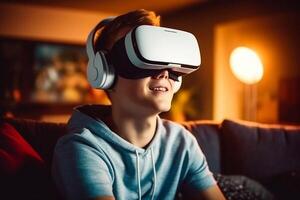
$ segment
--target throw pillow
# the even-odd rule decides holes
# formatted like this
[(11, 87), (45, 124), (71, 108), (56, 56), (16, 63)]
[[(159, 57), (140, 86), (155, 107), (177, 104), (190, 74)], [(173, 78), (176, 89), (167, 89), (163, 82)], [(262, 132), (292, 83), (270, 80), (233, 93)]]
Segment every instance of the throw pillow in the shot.
[(49, 187), (49, 178), (45, 170), (44, 162), (38, 154), (26, 141), (16, 130), (16, 129), (7, 123), (0, 123), (0, 176), (1, 198), (6, 199), (44, 199), (45, 195)]
[(272, 194), (263, 186), (259, 183), (249, 178), (244, 176), (232, 175), (228, 175), (214, 174), (215, 179), (218, 183), (218, 185), (226, 198), (226, 199), (231, 200), (273, 200), (274, 198)]
[(43, 160), (38, 154), (24, 139), (16, 130), (16, 129), (6, 122), (0, 125), (0, 167), (1, 174), (2, 173), (9, 175), (15, 174), (29, 163), (35, 165), (43, 165)]
[[(244, 176), (234, 175), (213, 174), (220, 189), (227, 200), (273, 200), (275, 199), (272, 193), (271, 193), (262, 185), (254, 180)], [(194, 195), (196, 191), (187, 186), (184, 183), (177, 193), (176, 200), (185, 200), (198, 199), (198, 197)]]

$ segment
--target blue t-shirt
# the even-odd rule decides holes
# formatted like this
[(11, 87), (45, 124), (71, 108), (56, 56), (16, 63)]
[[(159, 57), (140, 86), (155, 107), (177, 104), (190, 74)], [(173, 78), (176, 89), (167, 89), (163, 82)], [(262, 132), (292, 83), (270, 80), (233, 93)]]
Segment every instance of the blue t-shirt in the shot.
[(184, 183), (190, 187), (197, 190), (202, 190), (208, 188), (216, 183), (208, 167), (204, 156), (194, 136), (180, 125), (170, 121), (161, 119), (157, 116), (157, 125), (155, 135), (151, 142), (145, 149), (137, 147), (125, 140), (115, 133), (103, 122), (80, 111), (76, 108), (68, 124), (69, 134), (61, 138), (58, 142), (55, 149), (52, 169), (53, 177), (63, 196), (69, 199), (86, 199), (99, 196), (113, 196), (118, 200), (145, 199), (174, 199), (178, 188)]

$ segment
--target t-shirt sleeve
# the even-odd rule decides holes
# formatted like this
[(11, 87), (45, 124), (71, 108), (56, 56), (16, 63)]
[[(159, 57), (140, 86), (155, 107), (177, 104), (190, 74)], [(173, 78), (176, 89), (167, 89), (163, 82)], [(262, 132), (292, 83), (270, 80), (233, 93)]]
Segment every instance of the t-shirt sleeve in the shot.
[(113, 196), (112, 187), (113, 178), (108, 164), (103, 153), (90, 141), (83, 137), (82, 134), (75, 134), (58, 142), (58, 143), (55, 149), (52, 168), (52, 174), (55, 182), (58, 188), (64, 197), (68, 199), (86, 199), (101, 196)]
[(189, 166), (187, 174), (187, 177), (185, 181), (191, 188), (198, 190), (203, 190), (207, 188), (216, 184), (216, 182), (214, 178), (212, 173), (210, 172), (205, 156), (200, 148), (196, 139), (196, 138), (192, 137), (192, 141), (189, 150)]

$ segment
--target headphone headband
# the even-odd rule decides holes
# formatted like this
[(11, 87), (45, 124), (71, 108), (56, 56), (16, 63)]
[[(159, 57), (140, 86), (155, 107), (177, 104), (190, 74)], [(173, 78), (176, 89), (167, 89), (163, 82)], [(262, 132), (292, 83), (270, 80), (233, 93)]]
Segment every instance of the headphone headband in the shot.
[(99, 29), (105, 26), (111, 22), (116, 17), (110, 17), (106, 18), (99, 22), (92, 30), (89, 34), (87, 40), (86, 50), (87, 52), (88, 58), (91, 59), (95, 57), (94, 39), (96, 33), (98, 29)]

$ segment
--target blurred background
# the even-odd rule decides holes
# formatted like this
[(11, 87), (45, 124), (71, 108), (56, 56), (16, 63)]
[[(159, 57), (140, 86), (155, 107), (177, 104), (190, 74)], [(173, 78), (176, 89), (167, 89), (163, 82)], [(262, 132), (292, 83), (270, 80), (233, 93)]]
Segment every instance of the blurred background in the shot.
[(163, 26), (192, 32), (196, 36), (200, 46), (202, 61), (200, 69), (191, 75), (184, 77), (182, 89), (175, 95), (171, 111), (162, 116), (178, 121), (202, 119), (220, 121), (226, 118), (233, 119), (241, 119), (267, 123), (300, 124), (300, 62), (298, 57), (300, 50), (300, 7), (298, 1), (286, 0), (269, 1), (263, 0), (258, 1), (182, 0), (160, 0), (144, 1), (134, 0), (130, 1), (102, 0), (77, 1), (65, 0), (0, 0), (0, 115), (59, 122), (66, 122), (70, 115), (74, 106), (86, 103), (93, 103), (110, 104), (103, 91), (91, 89), (85, 78), (85, 73), (87, 58), (85, 51), (85, 41), (89, 32), (97, 22), (104, 18), (121, 14), (136, 9), (141, 8), (152, 10), (161, 15)]

